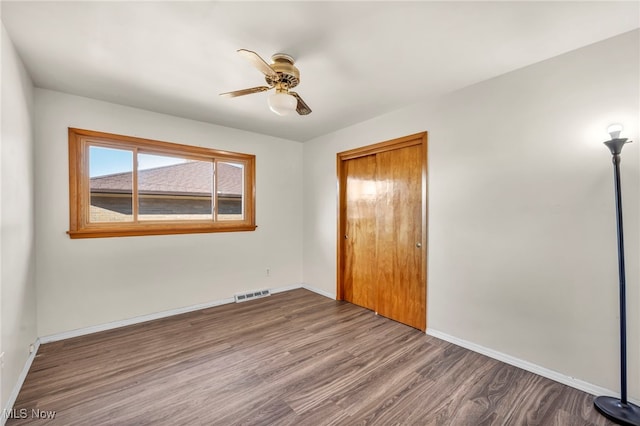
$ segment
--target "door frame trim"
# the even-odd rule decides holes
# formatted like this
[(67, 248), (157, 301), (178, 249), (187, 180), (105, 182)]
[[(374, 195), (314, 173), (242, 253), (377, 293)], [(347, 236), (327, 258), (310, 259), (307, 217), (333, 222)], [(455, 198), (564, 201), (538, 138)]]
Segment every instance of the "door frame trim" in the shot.
[(337, 274), (336, 300), (344, 300), (343, 276), (344, 272), (343, 255), (344, 251), (345, 213), (346, 208), (345, 201), (346, 178), (344, 170), (344, 162), (348, 160), (406, 147), (418, 145), (422, 145), (422, 186), (421, 190), (422, 206), (422, 228), (421, 243), (423, 247), (421, 265), (421, 281), (425, 290), (425, 327), (422, 331), (426, 331), (427, 291), (427, 256), (428, 246), (427, 242), (428, 208), (428, 193), (427, 189), (428, 177), (428, 154), (427, 131), (406, 136), (341, 152), (336, 154), (337, 190)]

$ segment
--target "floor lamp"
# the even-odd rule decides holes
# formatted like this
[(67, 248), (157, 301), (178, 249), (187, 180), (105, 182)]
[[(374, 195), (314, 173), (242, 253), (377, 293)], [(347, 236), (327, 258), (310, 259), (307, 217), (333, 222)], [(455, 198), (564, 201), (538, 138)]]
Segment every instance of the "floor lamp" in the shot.
[(640, 407), (627, 401), (627, 362), (626, 327), (626, 290), (624, 256), (623, 224), (620, 176), (620, 154), (625, 143), (632, 142), (619, 137), (623, 127), (619, 124), (613, 124), (606, 130), (610, 133), (611, 140), (604, 142), (611, 152), (613, 161), (614, 171), (615, 195), (617, 226), (618, 259), (619, 287), (620, 331), (620, 367), (621, 397), (598, 396), (594, 401), (594, 405), (599, 412), (611, 420), (623, 425), (640, 426)]

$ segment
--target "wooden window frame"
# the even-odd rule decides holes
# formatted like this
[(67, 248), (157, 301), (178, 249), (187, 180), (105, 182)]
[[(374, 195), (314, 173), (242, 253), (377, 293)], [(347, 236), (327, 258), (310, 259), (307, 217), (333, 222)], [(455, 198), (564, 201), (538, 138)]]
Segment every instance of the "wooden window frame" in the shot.
[[(250, 231), (254, 231), (257, 227), (255, 223), (255, 155), (216, 150), (207, 148), (173, 143), (75, 128), (69, 128), (69, 194), (70, 222), (68, 234), (71, 239), (155, 235)], [(161, 155), (169, 155), (198, 160), (242, 163), (244, 167), (243, 220), (216, 221), (217, 201), (212, 220), (140, 221), (125, 222), (112, 222), (92, 223), (89, 219), (90, 204), (89, 175), (88, 147), (93, 145), (121, 149), (134, 150), (133, 185), (137, 187), (136, 153), (140, 150), (145, 153)], [(136, 197), (132, 194), (134, 205)]]

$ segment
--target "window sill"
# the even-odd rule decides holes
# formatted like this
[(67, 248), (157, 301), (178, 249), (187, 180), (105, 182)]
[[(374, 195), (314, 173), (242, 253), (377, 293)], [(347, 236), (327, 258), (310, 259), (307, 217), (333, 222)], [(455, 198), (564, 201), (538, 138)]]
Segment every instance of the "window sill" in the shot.
[(218, 225), (214, 227), (198, 225), (194, 226), (186, 226), (164, 225), (159, 226), (131, 227), (118, 227), (90, 228), (79, 230), (71, 230), (66, 232), (71, 239), (92, 238), (122, 237), (135, 236), (162, 235), (185, 234), (227, 232), (238, 232), (255, 231), (257, 225), (241, 224)]

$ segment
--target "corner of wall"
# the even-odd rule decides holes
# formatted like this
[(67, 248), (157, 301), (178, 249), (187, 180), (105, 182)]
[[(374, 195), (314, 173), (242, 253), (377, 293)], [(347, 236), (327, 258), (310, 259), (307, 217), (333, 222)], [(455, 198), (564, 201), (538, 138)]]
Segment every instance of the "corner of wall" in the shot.
[(32, 81), (13, 44), (3, 24), (1, 36), (2, 105), (0, 127), (2, 146), (0, 150), (0, 306), (0, 351), (4, 352), (2, 376), (0, 386), (0, 407), (11, 408), (34, 353), (29, 354), (29, 346), (37, 343), (36, 321), (35, 254), (34, 125), (34, 90)]

